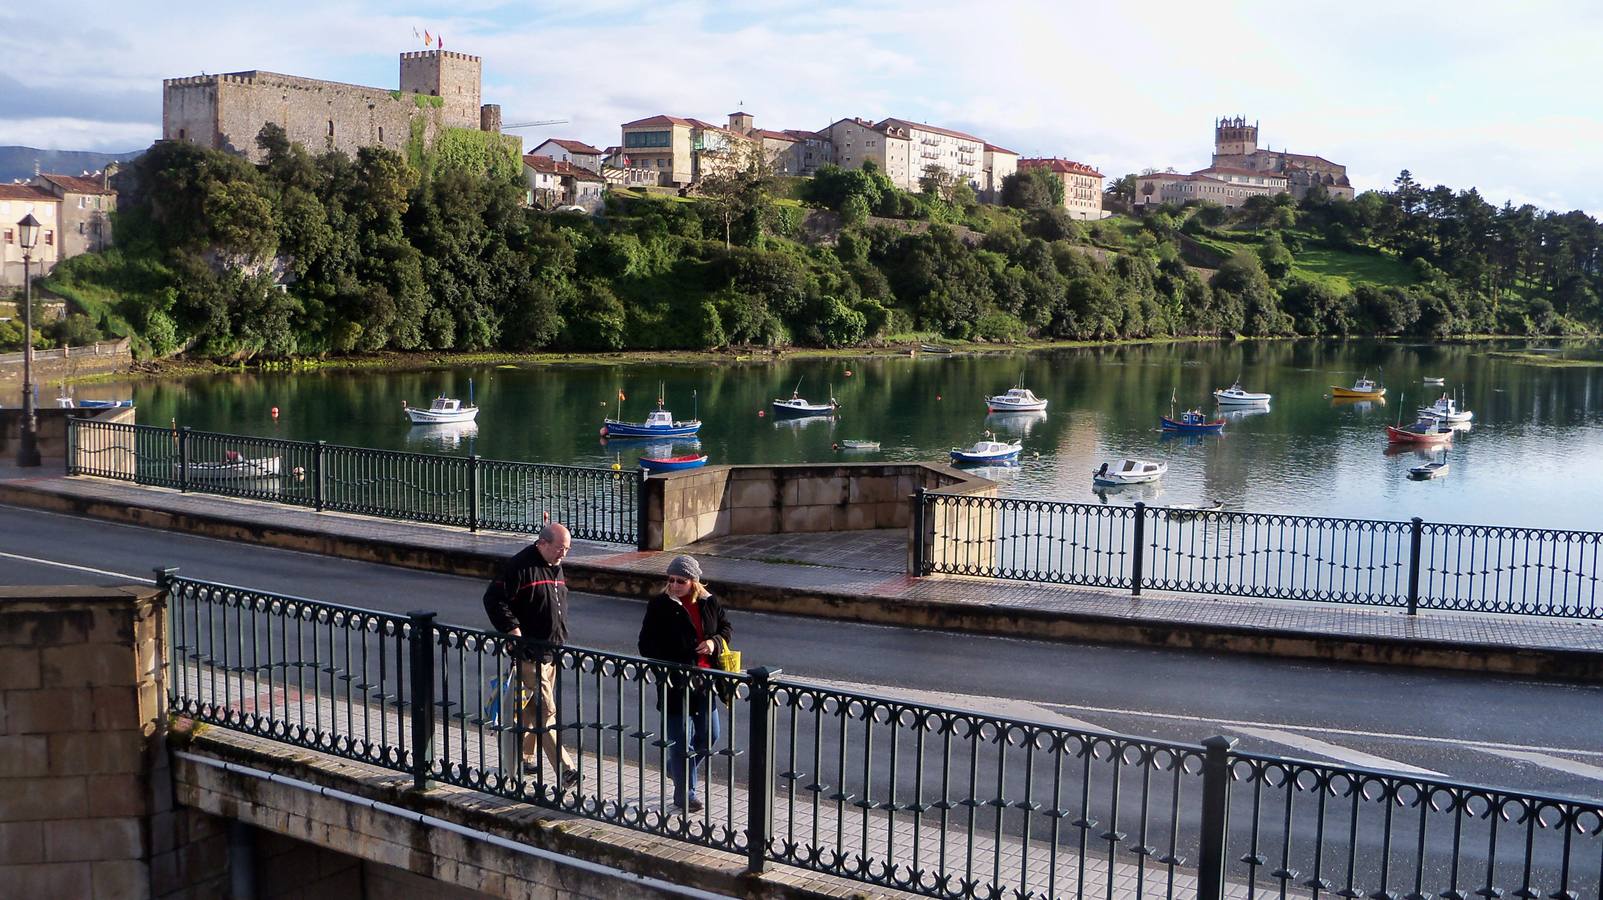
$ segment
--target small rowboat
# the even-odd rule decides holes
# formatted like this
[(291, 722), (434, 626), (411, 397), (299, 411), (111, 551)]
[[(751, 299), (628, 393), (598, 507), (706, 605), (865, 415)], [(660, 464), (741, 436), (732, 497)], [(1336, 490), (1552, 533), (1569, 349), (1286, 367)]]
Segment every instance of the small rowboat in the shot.
[(1192, 410), (1182, 413), (1178, 420), (1165, 415), (1160, 417), (1161, 431), (1172, 433), (1207, 434), (1214, 433), (1220, 433), (1226, 423), (1225, 419), (1209, 420), (1198, 410)]
[(1388, 441), (1392, 443), (1419, 444), (1436, 445), (1450, 442), (1455, 432), (1451, 426), (1431, 418), (1423, 418), (1411, 425), (1400, 427), (1386, 426)]
[(1416, 480), (1427, 480), (1445, 476), (1448, 472), (1450, 465), (1444, 460), (1411, 467), (1409, 471), (1409, 478)]
[(412, 408), (403, 401), (403, 409), (412, 424), (437, 424), (471, 422), (475, 420), (479, 408), (473, 405), (463, 406), (459, 399), (447, 398), (442, 395), (434, 399), (428, 409)]
[(919, 350), (926, 353), (937, 354), (950, 354), (953, 352), (952, 348), (943, 346), (927, 344), (920, 344)]
[(1422, 380), (1422, 384), (1440, 386), (1445, 385), (1445, 377), (1437, 377), (1425, 376)]
[(227, 481), (258, 478), (275, 477), (281, 474), (281, 457), (245, 458), (230, 450), (224, 461), (192, 463), (188, 464), (188, 478), (193, 481)]
[(133, 399), (118, 400), (96, 399), (84, 399), (75, 401), (69, 397), (64, 396), (56, 398), (58, 408), (100, 409), (121, 408), (132, 408), (134, 404)]
[(1238, 380), (1230, 388), (1215, 390), (1213, 395), (1220, 406), (1256, 406), (1269, 404), (1272, 398), (1272, 394), (1249, 392), (1242, 388)]
[(993, 465), (1017, 462), (1022, 446), (1022, 442), (1003, 442), (992, 440), (982, 440), (967, 448), (953, 448), (950, 452), (950, 458), (955, 464), (972, 465)]
[(640, 457), (639, 466), (649, 472), (660, 472), (675, 471), (704, 467), (709, 459), (706, 455), (696, 455), (693, 454), (669, 457)]
[(1219, 511), (1223, 509), (1223, 502), (1219, 500), (1212, 500), (1202, 503), (1179, 503), (1170, 505), (1163, 510), (1169, 520), (1182, 520), (1194, 518), (1203, 513)]
[(1125, 459), (1116, 468), (1106, 463), (1093, 472), (1093, 482), (1099, 485), (1112, 486), (1153, 482), (1161, 478), (1167, 472), (1167, 464), (1162, 462), (1152, 462), (1130, 459)]
[(1384, 397), (1387, 389), (1366, 376), (1357, 380), (1350, 388), (1332, 385), (1330, 389), (1332, 398), (1377, 399)]
[(880, 449), (880, 443), (877, 441), (859, 440), (843, 440), (840, 444), (840, 449), (851, 451), (876, 451)]

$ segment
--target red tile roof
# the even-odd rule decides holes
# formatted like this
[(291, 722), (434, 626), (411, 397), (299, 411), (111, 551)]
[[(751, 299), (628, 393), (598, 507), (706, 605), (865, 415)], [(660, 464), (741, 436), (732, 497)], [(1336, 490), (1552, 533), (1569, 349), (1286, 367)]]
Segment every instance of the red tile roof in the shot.
[(1021, 169), (1034, 168), (1044, 168), (1056, 173), (1067, 174), (1075, 174), (1101, 178), (1106, 177), (1093, 167), (1076, 161), (1052, 157), (1054, 158), (1032, 158), (1020, 159), (1017, 167)]
[(1205, 175), (1218, 174), (1241, 175), (1259, 177), (1276, 178), (1284, 180), (1285, 176), (1279, 173), (1259, 171), (1235, 167), (1213, 166), (1207, 168), (1196, 170), (1193, 174)]
[(28, 184), (0, 184), (0, 200), (12, 200), (30, 202), (60, 202), (56, 196), (44, 188)]
[(694, 127), (694, 122), (679, 117), (664, 115), (658, 115), (624, 123), (621, 127), (625, 128), (641, 126), (662, 126), (677, 125), (689, 127)]
[(575, 166), (570, 163), (556, 160), (550, 157), (531, 153), (524, 156), (524, 164), (530, 168), (542, 173), (565, 177), (570, 177), (583, 181), (604, 181), (601, 176), (584, 168)]
[(103, 187), (100, 179), (93, 177), (85, 177), (45, 173), (39, 176), (66, 191), (74, 193), (87, 194), (112, 195), (115, 191)]
[(914, 129), (946, 135), (983, 144), (987, 143), (982, 139), (967, 133), (941, 127), (895, 118), (888, 118), (873, 126), (882, 131), (886, 125), (890, 124), (910, 130)]
[(1174, 172), (1162, 172), (1136, 176), (1138, 181), (1144, 179), (1156, 179), (1195, 182), (1202, 182), (1222, 184), (1229, 183), (1219, 179), (1197, 174), (1186, 174)]
[(753, 129), (750, 135), (766, 139), (794, 143), (800, 139), (791, 132), (762, 129)]
[(793, 139), (798, 141), (828, 139), (827, 136), (817, 132), (793, 129), (788, 129), (784, 132)]
[(1016, 156), (1020, 156), (1017, 152), (1006, 149), (989, 143), (985, 143), (984, 148), (985, 151), (995, 153), (1003, 153)]
[(587, 155), (600, 155), (602, 151), (583, 142), (574, 140), (552, 138), (542, 143), (552, 143), (571, 153)]

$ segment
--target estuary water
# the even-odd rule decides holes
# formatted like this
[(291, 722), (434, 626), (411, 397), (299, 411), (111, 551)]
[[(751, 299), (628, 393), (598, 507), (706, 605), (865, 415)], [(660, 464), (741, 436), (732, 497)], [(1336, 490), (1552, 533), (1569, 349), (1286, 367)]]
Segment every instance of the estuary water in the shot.
[[(79, 398), (135, 396), (140, 423), (394, 449), (552, 463), (633, 468), (641, 454), (705, 452), (713, 463), (944, 460), (950, 447), (970, 445), (989, 431), (1024, 442), (1019, 466), (979, 470), (1001, 482), (1006, 496), (1127, 505), (1221, 501), (1230, 510), (1349, 517), (1603, 530), (1603, 367), (1538, 367), (1488, 355), (1493, 350), (1525, 350), (1570, 359), (1603, 360), (1603, 346), (1545, 342), (1456, 345), (1298, 341), (1137, 346), (1005, 354), (791, 359), (677, 365), (597, 362), (532, 367), (482, 366), (413, 371), (330, 371), (294, 374), (248, 374), (78, 387)], [(1409, 467), (1443, 455), (1387, 448), (1384, 424), (1406, 421), (1445, 390), (1474, 412), (1473, 425), (1445, 451), (1450, 475), (1427, 483), (1408, 480)], [(1228, 424), (1219, 436), (1164, 437), (1157, 422), (1172, 404), (1216, 412), (1211, 393), (1239, 377), (1248, 390), (1274, 393), (1268, 411), (1226, 412)], [(602, 419), (622, 409), (623, 418), (638, 422), (655, 404), (659, 383), (675, 416), (704, 420), (699, 441), (658, 444), (601, 440)], [(470, 378), (481, 411), (475, 427), (408, 425), (401, 404), (426, 405), (437, 393), (467, 398)], [(1098, 464), (1126, 457), (1166, 461), (1170, 471), (1158, 484), (1098, 492), (1089, 477)], [(768, 410), (772, 398), (789, 396), (799, 383), (800, 395), (819, 402), (833, 393), (843, 406), (837, 418), (777, 422)], [(983, 398), (1020, 382), (1051, 402), (1046, 415), (987, 415)], [(1388, 387), (1385, 402), (1331, 400), (1330, 385), (1348, 385), (1366, 373)], [(845, 439), (877, 440), (879, 452), (840, 452), (832, 446)], [(1445, 388), (1423, 385), (1426, 375), (1447, 379)]]

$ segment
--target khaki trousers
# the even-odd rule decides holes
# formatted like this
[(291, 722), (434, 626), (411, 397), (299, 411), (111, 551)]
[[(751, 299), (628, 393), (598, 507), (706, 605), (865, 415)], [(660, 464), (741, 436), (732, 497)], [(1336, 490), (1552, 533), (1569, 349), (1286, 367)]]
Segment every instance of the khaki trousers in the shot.
[[(524, 732), (521, 751), (526, 767), (532, 765), (542, 780), (557, 781), (564, 772), (573, 768), (572, 758), (561, 745), (555, 727), (557, 720), (557, 708), (554, 695), (558, 666), (553, 662), (532, 661), (518, 663), (521, 686), (528, 698), (519, 712), (519, 724), (526, 729), (539, 729)], [(543, 767), (545, 760), (560, 761), (560, 769), (548, 772)]]

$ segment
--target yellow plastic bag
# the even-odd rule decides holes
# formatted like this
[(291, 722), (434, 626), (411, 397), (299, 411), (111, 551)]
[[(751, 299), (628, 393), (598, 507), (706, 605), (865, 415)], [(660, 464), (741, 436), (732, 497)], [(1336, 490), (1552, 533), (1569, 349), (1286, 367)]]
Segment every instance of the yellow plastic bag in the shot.
[(726, 647), (717, 654), (714, 662), (717, 669), (729, 672), (743, 672), (742, 652)]

